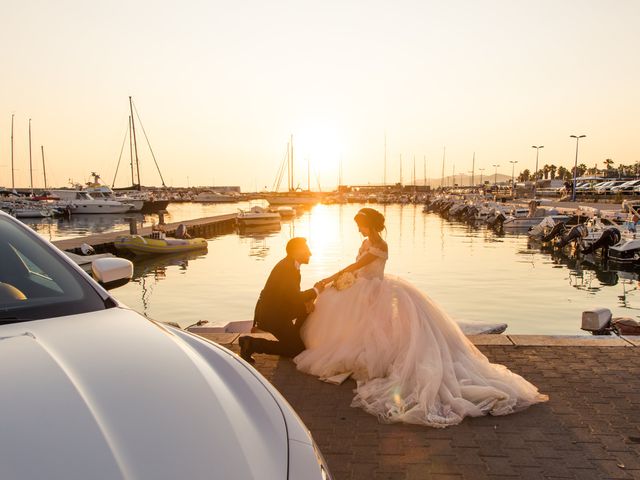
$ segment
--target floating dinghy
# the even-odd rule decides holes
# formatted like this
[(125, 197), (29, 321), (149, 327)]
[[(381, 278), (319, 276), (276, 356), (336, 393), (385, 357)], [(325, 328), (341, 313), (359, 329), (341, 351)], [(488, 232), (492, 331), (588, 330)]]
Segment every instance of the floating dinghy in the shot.
[(152, 254), (161, 254), (178, 253), (196, 250), (207, 250), (208, 244), (204, 238), (182, 239), (172, 238), (168, 237), (164, 238), (153, 238), (143, 237), (139, 235), (124, 235), (116, 238), (114, 245), (116, 249), (128, 251), (137, 255)]

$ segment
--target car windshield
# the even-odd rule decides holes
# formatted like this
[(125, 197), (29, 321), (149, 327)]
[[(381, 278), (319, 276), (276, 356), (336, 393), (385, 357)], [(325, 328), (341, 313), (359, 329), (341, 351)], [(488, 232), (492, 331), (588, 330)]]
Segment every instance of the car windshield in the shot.
[(6, 323), (63, 316), (105, 309), (108, 305), (86, 279), (82, 278), (81, 274), (52, 252), (48, 246), (34, 238), (36, 234), (30, 232), (9, 218), (0, 216), (0, 323)]

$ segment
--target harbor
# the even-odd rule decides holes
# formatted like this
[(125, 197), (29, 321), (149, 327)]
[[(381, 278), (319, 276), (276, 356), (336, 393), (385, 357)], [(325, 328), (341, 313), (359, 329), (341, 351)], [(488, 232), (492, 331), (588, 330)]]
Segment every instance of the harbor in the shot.
[[(113, 292), (120, 300), (156, 320), (175, 323), (184, 327), (203, 321), (218, 327), (233, 321), (251, 320), (257, 296), (270, 269), (285, 254), (284, 246), (291, 236), (307, 236), (313, 253), (310, 264), (303, 268), (303, 288), (352, 262), (362, 240), (354, 226), (353, 218), (358, 209), (366, 205), (379, 209), (387, 218), (386, 238), (390, 247), (389, 274), (408, 279), (449, 311), (455, 320), (508, 325), (506, 334), (535, 334), (590, 335), (579, 328), (583, 310), (597, 306), (610, 308), (615, 316), (636, 316), (639, 308), (638, 273), (632, 268), (604, 264), (595, 257), (576, 256), (570, 249), (550, 249), (528, 237), (526, 229), (500, 232), (481, 224), (476, 226), (432, 213), (424, 213), (422, 204), (319, 204), (303, 210), (273, 225), (245, 228), (235, 227), (233, 205), (169, 204), (167, 223), (171, 230), (181, 223), (196, 223), (223, 220), (224, 230), (205, 236), (209, 249), (179, 254), (134, 256), (134, 280)], [(101, 223), (99, 229), (108, 231), (95, 236), (90, 233), (69, 235), (60, 225), (50, 238), (59, 248), (76, 248), (84, 242), (100, 243), (128, 233), (129, 226), (122, 216), (111, 224)], [(158, 224), (158, 217), (146, 216), (143, 234), (150, 233), (152, 223)], [(251, 204), (245, 203), (239, 206), (247, 211)], [(177, 291), (182, 301), (172, 301)], [(34, 228), (43, 228), (40, 222)]]

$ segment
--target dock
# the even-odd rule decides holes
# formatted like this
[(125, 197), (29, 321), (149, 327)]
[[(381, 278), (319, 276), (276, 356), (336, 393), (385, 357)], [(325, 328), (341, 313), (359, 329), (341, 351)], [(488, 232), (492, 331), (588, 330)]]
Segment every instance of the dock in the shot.
[[(325, 383), (298, 371), (290, 359), (267, 355), (254, 355), (256, 369), (277, 388), (298, 413), (312, 433), (322, 452), (335, 479), (359, 480), (382, 479), (394, 480), (443, 479), (473, 480), (494, 479), (640, 479), (640, 337), (575, 337), (527, 335), (488, 335), (469, 337), (491, 361), (505, 365), (537, 386), (550, 400), (515, 414), (499, 417), (466, 418), (461, 424), (444, 429), (402, 424), (383, 424), (362, 410), (350, 407), (354, 385), (351, 379), (338, 386)], [(238, 353), (238, 333), (202, 335)]]
[[(193, 237), (209, 238), (213, 236), (232, 232), (235, 227), (237, 214), (230, 214), (187, 220), (160, 225), (164, 231), (169, 235), (173, 234), (180, 224), (184, 224), (187, 228), (188, 233)], [(62, 250), (78, 253), (80, 246), (85, 243), (93, 247), (97, 253), (109, 252), (114, 253), (113, 243), (118, 236), (129, 234), (128, 229), (106, 233), (91, 235), (75, 238), (59, 240), (52, 242), (55, 246)], [(142, 236), (150, 235), (152, 231), (152, 226), (147, 227), (138, 228), (138, 234)]]

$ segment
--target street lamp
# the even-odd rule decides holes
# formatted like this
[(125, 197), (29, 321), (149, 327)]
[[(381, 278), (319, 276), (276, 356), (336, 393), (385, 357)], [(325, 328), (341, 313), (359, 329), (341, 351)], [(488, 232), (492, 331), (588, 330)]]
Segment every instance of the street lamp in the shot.
[(579, 139), (582, 138), (586, 137), (586, 135), (580, 135), (578, 136), (574, 135), (570, 135), (570, 138), (575, 138), (576, 140), (576, 151), (574, 169), (573, 181), (572, 196), (572, 201), (576, 201), (576, 188), (577, 172), (578, 150)]
[(534, 180), (533, 197), (535, 200), (536, 196), (537, 184), (538, 167), (539, 149), (544, 148), (544, 146), (533, 146), (531, 147), (536, 149), (536, 160), (534, 176)]
[(512, 164), (512, 181), (511, 185), (512, 193), (512, 197), (515, 197), (515, 182), (514, 178), (515, 166), (518, 162), (519, 161), (510, 161), (508, 162)]
[(485, 168), (480, 168), (478, 169), (481, 173), (481, 186), (485, 185), (484, 184), (483, 179), (483, 170), (484, 172)]
[(497, 168), (501, 166), (498, 164), (494, 164), (492, 165), (495, 169), (494, 178), (494, 186), (497, 186)]

